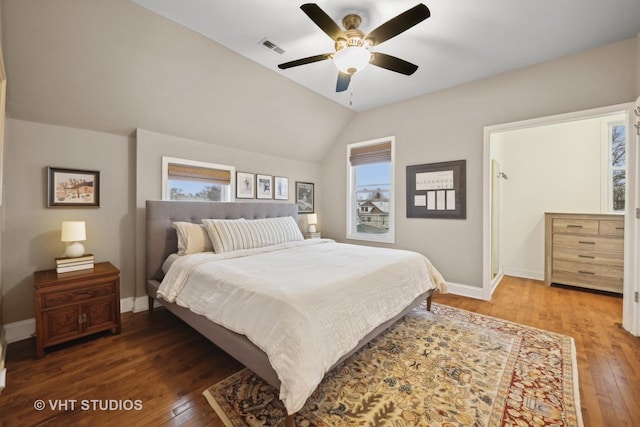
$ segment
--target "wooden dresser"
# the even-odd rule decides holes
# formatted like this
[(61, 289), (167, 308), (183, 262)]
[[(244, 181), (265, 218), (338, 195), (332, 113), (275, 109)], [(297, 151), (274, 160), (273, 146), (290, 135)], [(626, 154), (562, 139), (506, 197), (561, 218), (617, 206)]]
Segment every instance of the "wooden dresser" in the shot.
[(95, 268), (67, 273), (57, 274), (56, 269), (34, 272), (36, 323), (36, 348), (38, 357), (43, 357), (45, 348), (56, 344), (110, 329), (114, 333), (119, 333), (121, 328), (120, 309), (120, 271), (109, 262), (95, 263)]
[(623, 293), (624, 241), (624, 216), (620, 214), (583, 214), (545, 213), (545, 282), (548, 286), (552, 283), (562, 284), (619, 293)]

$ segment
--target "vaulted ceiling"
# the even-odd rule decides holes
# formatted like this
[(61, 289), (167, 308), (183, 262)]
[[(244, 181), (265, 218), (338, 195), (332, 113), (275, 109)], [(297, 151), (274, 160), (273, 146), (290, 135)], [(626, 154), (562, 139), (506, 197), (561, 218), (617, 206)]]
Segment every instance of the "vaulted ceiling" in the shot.
[[(636, 36), (640, 31), (640, 0), (541, 0), (534, 2), (507, 0), (424, 0), (432, 16), (379, 46), (375, 50), (396, 56), (420, 66), (412, 76), (405, 76), (371, 65), (354, 75), (348, 91), (335, 94), (337, 70), (329, 60), (283, 70), (276, 66), (283, 62), (333, 50), (333, 42), (300, 8), (301, 4), (285, 0), (91, 0), (1, 0), (2, 45), (7, 77), (7, 115), (12, 118), (126, 135), (139, 128), (242, 150), (318, 163), (356, 116), (362, 111), (520, 67)], [(331, 0), (317, 3), (335, 21), (354, 11), (362, 16), (361, 28), (365, 33), (416, 4), (407, 0)], [(261, 43), (266, 37), (284, 50), (281, 56), (265, 48)]]
[[(419, 66), (414, 75), (408, 76), (370, 65), (354, 74), (348, 90), (336, 93), (337, 70), (330, 59), (283, 70), (278, 69), (278, 64), (315, 55), (335, 52), (334, 41), (299, 8), (302, 3), (285, 0), (241, 0), (237, 1), (193, 0), (134, 0), (139, 4), (200, 33), (244, 56), (324, 96), (356, 111), (360, 111), (538, 63), (636, 36), (640, 31), (640, 0), (552, 0), (530, 1), (498, 0), (422, 0), (430, 11), (430, 18), (370, 50), (395, 56)], [(341, 27), (343, 16), (357, 14), (363, 19), (359, 28), (366, 34), (386, 21), (415, 6), (419, 0), (318, 0), (316, 4)], [(265, 48), (265, 40), (278, 48)]]

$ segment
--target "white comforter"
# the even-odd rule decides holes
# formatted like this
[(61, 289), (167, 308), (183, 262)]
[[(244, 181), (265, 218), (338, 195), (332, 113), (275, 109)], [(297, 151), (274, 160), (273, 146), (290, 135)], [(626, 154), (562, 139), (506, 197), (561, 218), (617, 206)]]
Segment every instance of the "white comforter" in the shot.
[(328, 239), (312, 239), (263, 248), (244, 250), (219, 254), (205, 253), (182, 256), (171, 266), (158, 291), (158, 295), (247, 337), (266, 353), (281, 382), (280, 397), (290, 414), (298, 411), (320, 382), (327, 371), (340, 357), (348, 352), (367, 334), (380, 324), (398, 314), (419, 295), (430, 289), (438, 288), (444, 291), (445, 281), (427, 258), (415, 252), (336, 243)]

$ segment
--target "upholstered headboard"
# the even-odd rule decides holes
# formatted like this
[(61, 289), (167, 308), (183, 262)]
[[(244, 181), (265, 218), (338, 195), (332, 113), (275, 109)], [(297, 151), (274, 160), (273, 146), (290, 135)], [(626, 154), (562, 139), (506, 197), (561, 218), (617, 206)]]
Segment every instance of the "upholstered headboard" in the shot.
[(146, 201), (146, 250), (145, 257), (146, 265), (145, 272), (146, 280), (154, 279), (161, 280), (163, 276), (162, 265), (169, 254), (177, 252), (177, 233), (171, 224), (175, 221), (186, 221), (196, 223), (200, 223), (202, 219), (214, 218), (229, 219), (245, 218), (252, 219), (291, 216), (297, 220), (297, 205), (292, 203), (270, 202), (201, 202), (179, 201)]

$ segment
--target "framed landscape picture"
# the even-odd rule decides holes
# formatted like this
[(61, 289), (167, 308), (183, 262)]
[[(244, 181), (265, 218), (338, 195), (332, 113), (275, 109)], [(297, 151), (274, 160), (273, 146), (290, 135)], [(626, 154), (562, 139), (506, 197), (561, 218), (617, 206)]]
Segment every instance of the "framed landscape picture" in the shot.
[(314, 213), (314, 183), (296, 182), (296, 203), (298, 206), (298, 213)]
[(77, 206), (100, 207), (100, 171), (94, 171), (48, 167), (47, 169), (48, 187), (47, 207)]

